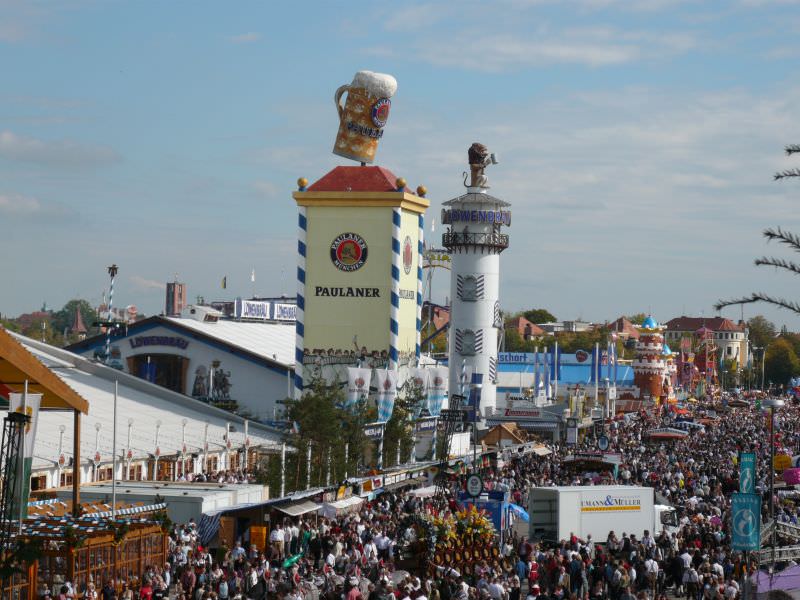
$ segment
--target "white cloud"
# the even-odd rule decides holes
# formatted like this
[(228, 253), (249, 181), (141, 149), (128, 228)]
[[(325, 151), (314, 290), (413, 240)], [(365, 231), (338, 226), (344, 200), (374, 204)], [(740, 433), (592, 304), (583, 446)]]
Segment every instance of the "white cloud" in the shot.
[(156, 280), (148, 279), (139, 275), (131, 275), (129, 280), (137, 291), (143, 291), (157, 290), (162, 291), (166, 289), (166, 283)]
[(266, 181), (257, 181), (252, 184), (253, 189), (258, 193), (268, 197), (275, 197), (279, 192), (278, 188), (274, 183)]
[(43, 201), (36, 197), (14, 193), (4, 193), (0, 192), (0, 215), (10, 218), (17, 218), (41, 220), (46, 220), (59, 219), (74, 216), (74, 211), (58, 203), (49, 202)]
[(261, 39), (261, 34), (256, 32), (247, 32), (240, 34), (234, 35), (229, 37), (229, 40), (234, 43), (244, 44), (245, 43), (253, 43)]
[(118, 162), (121, 158), (117, 152), (108, 146), (83, 144), (69, 139), (50, 141), (19, 135), (10, 131), (0, 131), (0, 158), (49, 166), (74, 167), (98, 167)]
[[(662, 60), (672, 55), (684, 53), (694, 48), (698, 44), (693, 36), (684, 32), (621, 31), (605, 27), (575, 28), (552, 32), (546, 27), (542, 27), (540, 33), (524, 34), (505, 33), (493, 35), (486, 35), (461, 32), (448, 37), (440, 35), (419, 38), (411, 44), (418, 59), (437, 66), (461, 68), (478, 71), (495, 72), (557, 64), (572, 64), (593, 67), (602, 67), (625, 64), (643, 60)], [(372, 48), (368, 51), (377, 56), (393, 56), (396, 51), (384, 46)], [(486, 51), (476, 52), (473, 48), (482, 48)]]

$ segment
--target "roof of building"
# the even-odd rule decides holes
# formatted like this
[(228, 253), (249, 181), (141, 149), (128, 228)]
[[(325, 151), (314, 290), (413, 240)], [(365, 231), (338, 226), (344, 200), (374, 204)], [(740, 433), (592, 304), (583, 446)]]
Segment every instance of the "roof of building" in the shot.
[[(128, 335), (136, 334), (161, 325), (213, 343), (221, 343), (239, 352), (284, 369), (294, 369), (295, 328), (293, 323), (286, 324), (251, 321), (220, 320), (207, 322), (188, 318), (154, 316), (129, 325), (125, 329)], [(83, 353), (87, 350), (105, 344), (105, 335), (98, 335), (68, 346), (68, 350)]]
[[(154, 453), (156, 425), (160, 422), (158, 445), (162, 456), (176, 455), (182, 448), (183, 419), (186, 419), (186, 438), (187, 452), (202, 451), (205, 439), (205, 427), (208, 423), (208, 441), (211, 452), (225, 448), (226, 423), (231, 423), (236, 430), (230, 436), (234, 448), (244, 444), (244, 420), (240, 417), (134, 376), (92, 361), (71, 352), (16, 334), (10, 334), (50, 374), (85, 400), (88, 405), (88, 414), (82, 418), (81, 454), (83, 462), (95, 455), (95, 425), (100, 423), (99, 450), (103, 462), (110, 463), (112, 452), (114, 383), (118, 382), (117, 448), (127, 450), (127, 426), (131, 421), (131, 449), (134, 460), (148, 457)], [(34, 468), (51, 467), (58, 463), (60, 427), (65, 426), (62, 452), (68, 460), (72, 455), (73, 427), (72, 412), (40, 412), (34, 455)], [(251, 446), (278, 445), (282, 434), (271, 428), (251, 422), (247, 425)]]
[(545, 335), (546, 331), (523, 316), (519, 316), (509, 320), (505, 324), (505, 329), (515, 329), (522, 332), (528, 327), (530, 327), (530, 335), (537, 336)]
[(675, 331), (694, 332), (704, 327), (712, 331), (736, 331), (741, 332), (746, 329), (746, 325), (742, 323), (738, 324), (729, 319), (722, 317), (712, 317), (708, 318), (702, 317), (692, 317), (682, 316), (671, 319), (665, 323), (667, 329), (671, 331)]
[(500, 423), (487, 431), (482, 440), (487, 443), (494, 443), (502, 438), (508, 439), (508, 437), (520, 444), (527, 442), (527, 435), (524, 431), (520, 429), (516, 423)]
[(224, 320), (213, 322), (203, 322), (190, 319), (171, 317), (164, 318), (176, 326), (188, 329), (258, 355), (269, 361), (278, 363), (286, 367), (294, 368), (294, 357), (296, 334), (294, 323), (287, 324)]
[(512, 205), (508, 202), (486, 193), (468, 192), (458, 197), (449, 200), (442, 203), (443, 206), (452, 206), (457, 204), (472, 203), (492, 204), (498, 207), (508, 207)]
[(84, 334), (88, 331), (84, 323), (81, 311), (79, 306), (76, 306), (75, 310), (75, 314), (74, 321), (72, 327), (72, 333)]
[(396, 184), (397, 177), (388, 169), (378, 166), (338, 166), (307, 187), (308, 192), (384, 192), (409, 191), (407, 187), (402, 190), (398, 190)]
[(638, 339), (639, 336), (639, 332), (634, 324), (629, 320), (623, 316), (608, 325), (608, 328), (612, 331), (631, 338)]

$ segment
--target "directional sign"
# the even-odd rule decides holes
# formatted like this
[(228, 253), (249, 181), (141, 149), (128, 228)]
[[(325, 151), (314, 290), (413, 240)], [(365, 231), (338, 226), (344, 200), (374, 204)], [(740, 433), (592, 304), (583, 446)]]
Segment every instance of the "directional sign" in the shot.
[(732, 547), (737, 550), (755, 551), (760, 549), (760, 525), (761, 499), (758, 494), (746, 494), (737, 492), (732, 494)]
[(440, 420), (445, 422), (456, 423), (461, 423), (466, 422), (467, 414), (466, 410), (458, 409), (443, 409), (440, 413)]

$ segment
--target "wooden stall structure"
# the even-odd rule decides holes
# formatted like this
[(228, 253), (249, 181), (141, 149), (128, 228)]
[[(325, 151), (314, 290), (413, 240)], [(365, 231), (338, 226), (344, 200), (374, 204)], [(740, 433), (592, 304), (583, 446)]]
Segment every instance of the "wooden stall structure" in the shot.
[(90, 581), (99, 590), (113, 577), (119, 592), (123, 581), (135, 590), (139, 586), (141, 577), (149, 566), (162, 565), (166, 562), (168, 550), (168, 538), (161, 515), (165, 505), (135, 506), (119, 506), (120, 518), (110, 519), (110, 510), (98, 512), (97, 507), (87, 506), (81, 508), (95, 511), (76, 518), (71, 515), (71, 506), (56, 502), (39, 508), (38, 514), (24, 522), (22, 533), (16, 538), (25, 542), (40, 541), (42, 550), (39, 558), (23, 568), (21, 573), (12, 578), (9, 586), (2, 590), (0, 597), (18, 600), (37, 600), (48, 588), (55, 598), (61, 586), (67, 581), (71, 581), (76, 591), (81, 595)]

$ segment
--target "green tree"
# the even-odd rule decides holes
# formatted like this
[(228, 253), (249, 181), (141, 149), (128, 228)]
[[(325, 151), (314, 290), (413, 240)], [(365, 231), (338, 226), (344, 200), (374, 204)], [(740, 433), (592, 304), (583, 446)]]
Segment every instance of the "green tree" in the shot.
[(788, 383), (789, 379), (800, 373), (800, 361), (790, 341), (782, 337), (777, 339), (767, 348), (766, 352), (764, 369), (766, 379), (778, 385), (784, 385)]
[(609, 330), (605, 326), (581, 332), (559, 332), (554, 335), (559, 344), (559, 348), (561, 352), (568, 353), (572, 353), (580, 349), (591, 352), (597, 342), (600, 344), (601, 349), (604, 349), (609, 338)]
[[(762, 292), (753, 292), (750, 296), (729, 300), (720, 300), (715, 305), (716, 311), (731, 305), (762, 302), (783, 308), (792, 312), (800, 314), (800, 304), (796, 301), (775, 297)], [(769, 241), (775, 241), (788, 247), (796, 252), (800, 252), (800, 237), (790, 232), (784, 231), (780, 227), (764, 229), (763, 236)], [(794, 274), (800, 274), (800, 264), (781, 258), (763, 256), (754, 260), (756, 266), (770, 266), (788, 271)], [(787, 178), (800, 177), (800, 169), (791, 169), (775, 173), (774, 180), (780, 180)], [(800, 145), (790, 145), (785, 147), (786, 154), (790, 156), (800, 152)]]
[(623, 317), (635, 325), (641, 325), (646, 317), (648, 317), (646, 313), (641, 312), (630, 315)]
[(54, 335), (63, 337), (62, 343), (67, 344), (77, 341), (77, 338), (71, 334), (71, 330), (74, 325), (76, 316), (76, 309), (80, 310), (81, 315), (89, 336), (99, 333), (99, 328), (93, 325), (98, 319), (95, 309), (90, 305), (88, 301), (81, 299), (72, 299), (65, 304), (60, 310), (53, 313), (51, 320), (51, 326), (54, 331)]
[(775, 325), (762, 315), (757, 315), (748, 320), (747, 324), (749, 332), (749, 341), (752, 346), (765, 348), (776, 338), (777, 332)]
[[(290, 450), (287, 454), (285, 477), (286, 493), (305, 488), (308, 479), (312, 487), (325, 485), (329, 468), (331, 483), (340, 481), (346, 472), (351, 475), (357, 472), (359, 463), (366, 447), (366, 439), (363, 432), (363, 426), (370, 418), (374, 419), (374, 410), (366, 411), (366, 401), (361, 401), (351, 410), (344, 407), (344, 392), (339, 386), (327, 386), (323, 380), (315, 380), (299, 400), (289, 399), (285, 401), (287, 420), (297, 425), (284, 435), (284, 440)], [(259, 479), (268, 484), (276, 495), (280, 489), (280, 457), (272, 456), (260, 466)], [(311, 447), (311, 467), (309, 472), (307, 456)]]
[(530, 309), (523, 312), (522, 315), (523, 316), (534, 324), (556, 322), (557, 318), (547, 310), (543, 308), (539, 308), (535, 309)]

